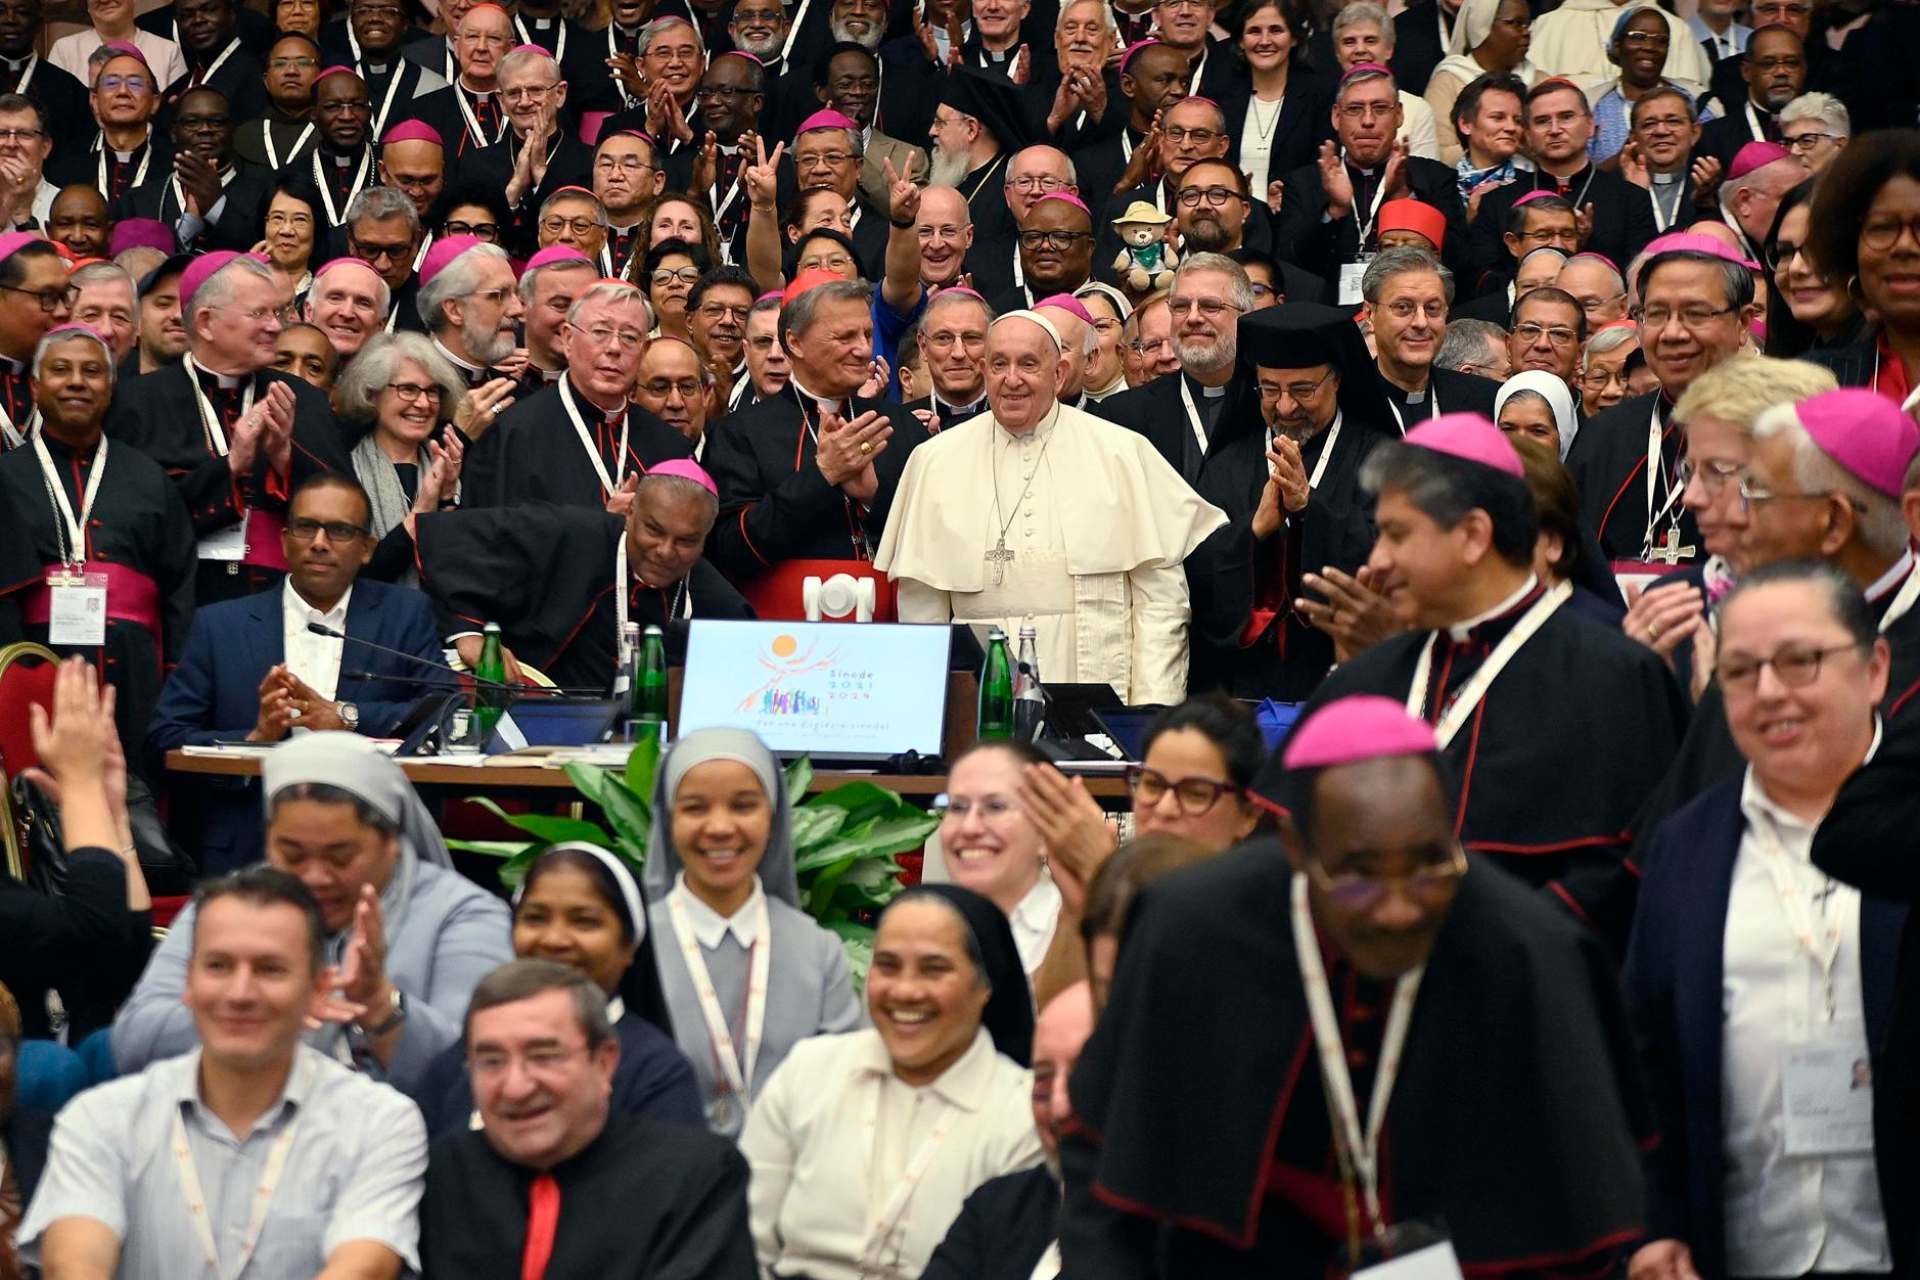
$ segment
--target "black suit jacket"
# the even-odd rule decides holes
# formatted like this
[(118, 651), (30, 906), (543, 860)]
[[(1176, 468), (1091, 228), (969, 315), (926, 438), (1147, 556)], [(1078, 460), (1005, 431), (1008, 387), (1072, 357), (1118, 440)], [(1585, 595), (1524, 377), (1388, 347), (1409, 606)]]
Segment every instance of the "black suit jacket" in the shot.
[[(1720, 161), (1724, 170), (1730, 167), (1735, 156), (1742, 147), (1756, 139), (1745, 110), (1751, 99), (1743, 95), (1717, 117), (1702, 126), (1700, 139), (1694, 150), (1695, 158), (1712, 157)], [(1770, 115), (1756, 106), (1755, 112), (1764, 129), (1773, 123)]]
[[(1616, 174), (1590, 167), (1572, 181), (1569, 194), (1578, 208), (1591, 203), (1594, 208), (1594, 229), (1585, 248), (1602, 254), (1624, 268), (1658, 232), (1647, 194)], [(1554, 177), (1538, 171), (1519, 175), (1516, 180), (1483, 196), (1466, 255), (1471, 280), (1488, 271), (1506, 268), (1512, 258), (1503, 241), (1507, 215), (1516, 200), (1534, 190), (1557, 190)]]
[[(213, 75), (195, 83), (191, 57), (188, 74), (173, 87), (174, 94), (182, 93), (190, 87), (203, 87), (218, 91), (227, 99), (231, 118), (237, 123), (255, 118), (265, 113), (269, 103), (264, 84), (264, 53), (259, 56), (249, 50), (243, 38), (240, 46), (228, 55)], [(161, 128), (170, 127), (175, 107), (164, 106), (156, 119)], [(237, 12), (245, 10), (246, 6), (235, 6)], [(182, 45), (183, 58), (188, 53)], [(179, 37), (168, 37), (178, 42)]]
[[(220, 217), (203, 230), (193, 249), (230, 249), (245, 252), (263, 238), (266, 207), (271, 198), (276, 176), (266, 168), (236, 159), (233, 176), (224, 188)], [(158, 220), (173, 228), (184, 211), (174, 191), (172, 166), (161, 172), (150, 171), (148, 180), (115, 204), (115, 219), (132, 217)]]
[(1831, 370), (1841, 385), (1849, 387), (1871, 387), (1879, 361), (1879, 355), (1875, 337), (1869, 334), (1858, 341), (1840, 347), (1809, 350), (1797, 357)]
[[(1320, 271), (1333, 281), (1338, 281), (1338, 264), (1356, 261), (1361, 252), (1377, 249), (1377, 229), (1370, 229), (1365, 246), (1360, 243), (1359, 220), (1366, 212), (1358, 206), (1359, 187), (1356, 183), (1356, 207), (1341, 219), (1326, 221), (1328, 204), (1316, 162), (1309, 162), (1281, 176), (1285, 186), (1282, 207), (1273, 231), (1275, 255)], [(1418, 157), (1408, 158), (1406, 176), (1411, 195), (1445, 214), (1447, 228), (1441, 256), (1459, 277), (1461, 273), (1462, 249), (1467, 240), (1467, 225), (1454, 171), (1448, 166)]]
[[(591, 188), (594, 151), (579, 139), (571, 124), (563, 121), (561, 138), (549, 161), (544, 176), (534, 189), (523, 196), (514, 214), (511, 246), (530, 251), (537, 241), (536, 221), (541, 204), (555, 191), (568, 185)], [(518, 147), (510, 132), (507, 140), (468, 153), (457, 162), (455, 178), (462, 183), (471, 182), (503, 192), (511, 179)]]
[[(1631, 1014), (1639, 1030), (1647, 1081), (1659, 1121), (1661, 1140), (1646, 1156), (1652, 1238), (1680, 1238), (1691, 1246), (1696, 1269), (1706, 1277), (1725, 1273), (1723, 1076), (1724, 947), (1729, 895), (1745, 820), (1740, 807), (1740, 779), (1718, 785), (1669, 818), (1656, 832), (1648, 852), (1623, 977)], [(1864, 895), (1859, 906), (1859, 965), (1868, 1044), (1876, 1087), (1901, 1084), (1882, 1069), (1901, 967), (1900, 940), (1908, 913), (1904, 904)], [(1852, 858), (1877, 859), (1886, 849), (1849, 848)], [(1888, 1210), (1888, 1225), (1897, 1238), (1902, 1210)], [(1884, 1204), (1911, 1204), (1892, 1197), (1882, 1172)]]
[(1061, 1186), (1047, 1167), (1043, 1165), (988, 1180), (967, 1197), (957, 1218), (921, 1273), (920, 1280), (1026, 1280), (1056, 1235), (1062, 1196)]
[(1415, 0), (1395, 18), (1395, 47), (1389, 63), (1396, 85), (1400, 90), (1417, 95), (1423, 94), (1432, 73), (1448, 53), (1437, 20), (1437, 0)]
[[(1332, 91), (1326, 82), (1297, 64), (1289, 75), (1287, 91), (1270, 137), (1269, 180), (1277, 179), (1315, 160), (1320, 143), (1333, 137), (1330, 110)], [(1226, 119), (1228, 136), (1235, 140), (1227, 158), (1238, 164), (1239, 140), (1245, 136), (1252, 97), (1251, 85), (1241, 84), (1234, 95), (1220, 104)], [(1257, 209), (1265, 206), (1265, 190), (1252, 192)]]

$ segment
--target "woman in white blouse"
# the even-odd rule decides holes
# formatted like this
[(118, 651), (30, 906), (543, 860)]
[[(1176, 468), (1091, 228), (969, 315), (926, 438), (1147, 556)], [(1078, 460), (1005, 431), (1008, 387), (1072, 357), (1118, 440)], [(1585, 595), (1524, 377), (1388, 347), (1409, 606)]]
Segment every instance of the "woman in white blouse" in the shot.
[(951, 767), (947, 783), (947, 803), (939, 833), (941, 853), (951, 881), (990, 899), (1008, 918), (1025, 973), (1033, 975), (1048, 952), (1063, 900), (1047, 869), (1044, 839), (1020, 800), (1019, 787), (1027, 766), (1044, 763), (1046, 758), (1027, 744), (1003, 741), (980, 744), (960, 756)]
[(845, 950), (839, 938), (800, 909), (791, 838), (792, 820), (783, 772), (769, 749), (749, 730), (710, 727), (679, 738), (662, 763), (656, 780), (645, 882), (659, 974), (678, 1044), (694, 1065), (710, 1129), (728, 1138), (738, 1137), (752, 1103), (796, 1044), (811, 1036), (853, 1029), (862, 1018)]
[(971, 1191), (992, 1178), (1031, 1167), (1043, 1157), (1030, 1112), (1032, 1005), (1007, 921), (987, 899), (955, 885), (922, 885), (903, 894), (882, 914), (866, 990), (873, 1028), (810, 1040), (796, 1047), (754, 1104), (740, 1145), (752, 1168), (749, 1207), (759, 1262), (769, 1275), (817, 1280), (907, 1280), (920, 1275)]

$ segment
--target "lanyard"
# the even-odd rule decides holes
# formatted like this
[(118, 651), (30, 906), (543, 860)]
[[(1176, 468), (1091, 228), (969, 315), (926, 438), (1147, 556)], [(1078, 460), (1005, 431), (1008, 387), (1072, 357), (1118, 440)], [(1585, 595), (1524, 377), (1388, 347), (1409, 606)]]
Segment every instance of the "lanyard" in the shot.
[[(1658, 183), (1648, 189), (1648, 195), (1652, 208), (1653, 216), (1657, 231), (1664, 233), (1678, 218), (1678, 202), (1673, 216), (1669, 217), (1664, 210), (1658, 192)], [(1684, 182), (1674, 185), (1684, 187)], [(1684, 189), (1680, 194), (1684, 196)]]
[(1760, 141), (1766, 141), (1767, 137), (1764, 129), (1755, 110), (1750, 96), (1748, 100), (1744, 105), (1744, 111), (1746, 119), (1750, 127), (1753, 140)]
[(791, 55), (795, 41), (801, 32), (811, 0), (801, 0), (794, 11), (788, 35), (781, 48), (780, 56), (783, 61)]
[[(842, 492), (842, 497), (854, 559), (863, 562), (871, 561), (871, 551), (865, 530), (861, 523), (860, 512), (853, 499)], [(807, 438), (812, 438), (818, 451), (818, 432), (806, 408), (807, 401), (815, 397), (790, 379), (788, 385), (793, 391)], [(796, 473), (801, 469), (803, 440), (797, 437), (794, 465)], [(854, 407), (849, 397), (848, 406), (850, 420)]]
[[(169, 185), (177, 205), (180, 217), (184, 218), (189, 212), (184, 191), (177, 174), (169, 178)], [(225, 187), (231, 182), (233, 174), (231, 172), (222, 175), (221, 196), (216, 199), (216, 204), (225, 197)], [(207, 209), (194, 216), (211, 223), (212, 205)]]
[(336, 213), (332, 198), (330, 184), (323, 172), (321, 154), (317, 148), (313, 153), (311, 165), (315, 182), (330, 226), (338, 227), (343, 220), (346, 208), (360, 191), (367, 179), (372, 153), (370, 148), (364, 148), (356, 173), (341, 209)]
[(239, 39), (235, 36), (203, 73), (197, 73), (189, 79), (190, 86), (204, 86), (218, 71), (240, 46)]
[[(226, 457), (229, 451), (226, 430), (208, 398), (198, 375), (204, 371), (188, 353), (184, 361), (200, 418), (211, 449), (220, 457)], [(252, 409), (255, 396), (255, 380), (249, 376), (243, 382), (241, 412), (243, 416)]]
[(505, 131), (504, 118), (502, 129), (492, 138), (486, 137), (479, 121), (468, 91), (456, 80), (453, 86), (456, 101), (465, 120), (468, 136), (473, 139), (477, 147), (484, 147), (499, 142)]
[[(942, 1101), (941, 1111), (932, 1128), (908, 1162), (892, 1194), (879, 1214), (869, 1225), (859, 1265), (861, 1277), (886, 1275), (887, 1268), (882, 1259), (888, 1243), (904, 1217), (913, 1194), (926, 1174), (939, 1147), (954, 1125), (956, 1108)], [(887, 1082), (882, 1077), (874, 1081), (865, 1127), (878, 1141), (881, 1100)]]
[[(1383, 165), (1379, 183), (1369, 207), (1366, 221), (1359, 225), (1356, 246), (1357, 252), (1364, 254), (1366, 244), (1377, 221), (1378, 213), (1386, 192), (1385, 169)], [(1342, 163), (1347, 163), (1343, 154)]]
[(86, 558), (87, 545), (85, 531), (91, 516), (106, 467), (109, 441), (102, 437), (83, 492), (81, 510), (76, 518), (65, 489), (59, 478), (41, 432), (35, 432), (32, 441), (56, 519), (56, 536), (60, 543), (63, 564), (79, 566)]
[(667, 897), (669, 913), (706, 1025), (709, 1042), (726, 1090), (736, 1095), (744, 1107), (751, 1099), (751, 1085), (764, 1031), (771, 948), (769, 911), (763, 891), (751, 922), (756, 931), (754, 944), (749, 948), (749, 972), (746, 1014), (743, 1030), (744, 1044), (737, 1049), (681, 895), (685, 886)]
[(1180, 392), (1184, 410), (1203, 457), (1207, 452), (1209, 441), (1203, 428), (1200, 416), (1184, 375), (1180, 379)]
[[(618, 536), (614, 587), (617, 636), (624, 638), (630, 615), (629, 592), (632, 584), (629, 580), (628, 545), (624, 527)], [(667, 615), (668, 620), (678, 617), (684, 619), (692, 618), (692, 602), (687, 578), (683, 578), (677, 587), (674, 599), (670, 600)]]
[[(565, 18), (559, 18), (555, 20), (556, 43), (550, 55), (558, 65), (564, 58), (567, 35)], [(538, 46), (539, 42), (534, 39), (522, 16), (516, 15), (513, 20), (515, 28), (521, 39), (521, 44), (532, 44)], [(609, 30), (614, 25), (610, 21)]]
[(1324, 473), (1334, 452), (1343, 424), (1343, 411), (1337, 411), (1336, 416), (1328, 430), (1323, 448), (1309, 478), (1309, 491), (1317, 491)]
[(39, 411), (37, 405), (30, 405), (27, 415), (23, 423), (16, 425), (12, 420), (4, 401), (0, 401), (0, 436), (3, 436), (8, 449), (17, 448), (26, 443), (27, 439), (35, 434), (35, 428), (39, 421)]
[[(270, 170), (277, 170), (282, 167), (273, 140), (273, 122), (269, 120), (264, 122), (263, 143)], [(315, 125), (309, 121), (298, 135), (288, 153), (288, 160), (291, 161), (304, 148), (315, 131)]]
[(24, 96), (28, 94), (30, 84), (39, 64), (38, 54), (29, 54), (17, 85), (10, 92)]
[[(108, 147), (103, 134), (98, 165), (98, 185), (101, 192), (111, 196), (112, 190), (109, 184)], [(142, 155), (138, 166), (128, 186), (129, 190), (141, 186), (147, 174), (153, 151), (150, 141), (142, 144)]]
[[(259, 1242), (277, 1185), (284, 1171), (301, 1119), (298, 1111), (286, 1124), (270, 1150), (258, 1188), (253, 1196), (250, 1215), (243, 1235), (237, 1264), (230, 1273), (223, 1267), (210, 1221), (210, 1216), (181, 1114), (177, 1108), (173, 1119), (172, 1148), (190, 1219), (208, 1264), (215, 1276), (243, 1273)], [(305, 1059), (299, 1068), (303, 1074), (303, 1085), (310, 1081), (314, 1071), (311, 1059)]]
[[(1407, 433), (1407, 428), (1404, 414), (1400, 404), (1393, 395), (1389, 394), (1386, 398), (1389, 408), (1396, 420), (1403, 437)], [(1428, 398), (1430, 406), (1429, 419), (1438, 419), (1441, 415), (1441, 408), (1439, 404), (1437, 386), (1430, 380), (1428, 390)]]
[(1911, 611), (1916, 601), (1920, 599), (1920, 563), (1915, 563), (1878, 626), (1878, 631), (1883, 634), (1895, 623)]
[[(1790, 857), (1771, 817), (1748, 825), (1757, 838), (1756, 845), (1797, 946), (1811, 959), (1819, 971), (1823, 988), (1824, 1006), (1830, 1023), (1835, 1015), (1834, 973), (1840, 948), (1842, 931), (1838, 919), (1839, 913), (1819, 912), (1820, 923), (1816, 925), (1814, 908), (1810, 897), (1788, 864)], [(1832, 880), (1821, 875), (1827, 889), (1834, 888)]]
[(1307, 876), (1297, 872), (1293, 876), (1291, 914), (1294, 943), (1313, 1028), (1320, 1067), (1343, 1171), (1357, 1176), (1376, 1235), (1385, 1233), (1379, 1197), (1379, 1143), (1392, 1090), (1400, 1067), (1415, 1001), (1424, 973), (1424, 964), (1403, 975), (1396, 983), (1373, 1083), (1365, 1131), (1361, 1130), (1357, 1103), (1319, 945), (1309, 913)]
[(623, 414), (618, 449), (611, 475), (584, 423), (567, 379), (563, 377), (559, 382), (559, 396), (566, 414), (577, 435), (603, 489), (602, 502), (609, 500), (621, 484), (627, 458), (631, 417), (630, 413)]
[[(1671, 525), (1677, 529), (1679, 520), (1677, 505), (1685, 490), (1675, 485), (1666, 475), (1663, 447), (1664, 427), (1660, 419), (1658, 398), (1656, 398), (1649, 424), (1646, 469), (1646, 493), (1647, 527), (1643, 542), (1641, 560), (1652, 559), (1656, 524), (1672, 515)], [(1664, 483), (1667, 491), (1665, 500), (1656, 509), (1655, 496), (1659, 486)]]
[[(1571, 583), (1560, 583), (1542, 594), (1500, 642), (1455, 698), (1445, 706), (1435, 729), (1440, 750), (1446, 750), (1459, 730), (1474, 713), (1494, 681), (1521, 649), (1571, 595)], [(1427, 717), (1428, 686), (1431, 674), (1433, 651), (1439, 632), (1429, 634), (1418, 659), (1405, 705), (1409, 715), (1422, 719)]]
[[(406, 71), (406, 59), (397, 57), (392, 75), (378, 111), (374, 116), (369, 137), (376, 139), (384, 137), (386, 122)], [(363, 69), (362, 74), (363, 80), (367, 79)]]

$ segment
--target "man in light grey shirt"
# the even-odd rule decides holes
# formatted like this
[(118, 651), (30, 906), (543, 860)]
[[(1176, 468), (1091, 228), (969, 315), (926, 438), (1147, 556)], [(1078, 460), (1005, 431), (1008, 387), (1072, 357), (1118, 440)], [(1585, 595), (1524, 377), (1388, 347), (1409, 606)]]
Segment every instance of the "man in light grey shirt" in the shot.
[(17, 1234), (22, 1258), (53, 1280), (390, 1280), (418, 1264), (418, 1211), (428, 1147), (419, 1113), (403, 1096), (301, 1043), (306, 1016), (340, 981), (322, 962), (326, 930), (317, 904), (297, 879), (277, 870), (256, 866), (207, 883), (197, 894), (183, 998), (203, 1047), (81, 1094), (58, 1115), (45, 1173)]

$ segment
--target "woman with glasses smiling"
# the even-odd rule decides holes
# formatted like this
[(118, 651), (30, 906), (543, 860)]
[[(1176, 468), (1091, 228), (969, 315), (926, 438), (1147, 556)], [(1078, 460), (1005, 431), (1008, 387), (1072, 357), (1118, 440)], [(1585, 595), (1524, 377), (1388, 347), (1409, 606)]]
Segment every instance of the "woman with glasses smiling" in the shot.
[(1809, 247), (1814, 182), (1810, 179), (1789, 191), (1781, 200), (1763, 250), (1771, 275), (1773, 305), (1768, 309), (1765, 354), (1782, 358), (1795, 358), (1818, 348), (1840, 348), (1858, 341), (1867, 324), (1852, 295), (1815, 266)]
[(701, 245), (676, 239), (656, 243), (647, 253), (643, 262), (640, 281), (656, 323), (655, 333), (689, 338), (687, 305), (693, 287), (712, 265), (712, 259)]
[(1905, 402), (1920, 385), (1920, 134), (1904, 130), (1871, 133), (1852, 142), (1827, 170), (1814, 197), (1805, 246), (1827, 276), (1841, 285), (1878, 324), (1853, 345), (1831, 352), (1809, 352), (1807, 358), (1833, 369), (1843, 386), (1867, 386), (1896, 401)]
[(370, 427), (350, 452), (354, 473), (371, 499), (372, 533), (378, 543), (364, 575), (375, 580), (418, 585), (413, 533), (415, 515), (457, 508), (461, 494), (459, 479), (464, 455), (464, 438), (450, 427), (465, 396), (464, 382), (426, 336), (405, 332), (373, 336), (343, 370), (332, 395), (335, 411), (343, 425), (358, 430)]

